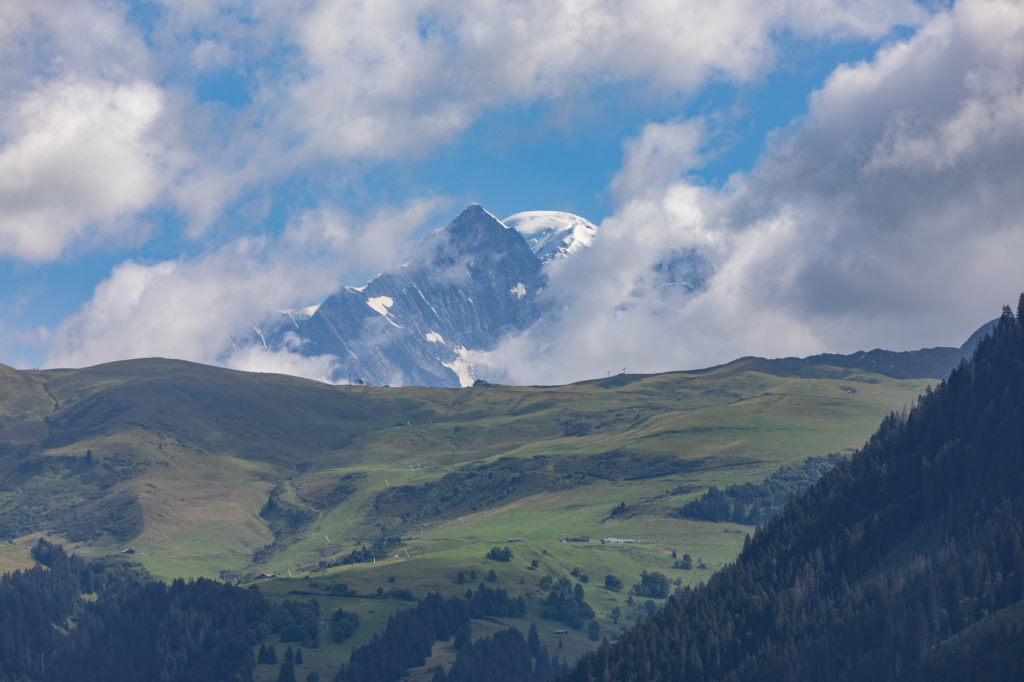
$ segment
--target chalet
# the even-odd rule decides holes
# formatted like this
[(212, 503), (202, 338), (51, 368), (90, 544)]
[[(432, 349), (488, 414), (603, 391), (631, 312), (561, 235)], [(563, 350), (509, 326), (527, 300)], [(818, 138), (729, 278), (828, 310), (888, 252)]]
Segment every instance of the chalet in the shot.
[(613, 544), (634, 544), (638, 541), (634, 539), (608, 538), (604, 538), (601, 540), (602, 544), (606, 543)]
[(580, 535), (578, 536), (570, 537), (565, 539), (565, 542), (588, 543), (590, 540), (589, 536)]
[(509, 543), (524, 542), (525, 540), (524, 538), (518, 537), (509, 537), (507, 542)]

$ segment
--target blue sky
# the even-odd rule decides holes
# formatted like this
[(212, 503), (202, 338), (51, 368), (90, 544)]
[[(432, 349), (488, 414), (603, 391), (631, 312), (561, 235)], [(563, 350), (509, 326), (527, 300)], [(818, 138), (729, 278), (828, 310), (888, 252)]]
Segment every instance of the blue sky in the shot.
[[(741, 354), (778, 355), (957, 343), (1024, 287), (1011, 255), (1024, 246), (1014, 187), (1022, 178), (1022, 11), (1018, 3), (976, 0), (958, 3), (734, 0), (711, 4), (680, 0), (446, 3), (237, 0), (154, 2), (42, 0), (0, 9), (0, 233), (0, 362), (20, 367), (82, 365), (128, 357), (167, 355), (249, 369), (277, 369), (318, 376), (301, 358), (237, 356), (227, 342), (277, 310), (316, 303), (340, 284), (356, 283), (403, 260), (417, 239), (475, 200), (500, 217), (524, 210), (565, 210), (599, 223), (602, 236), (590, 255), (553, 276), (551, 290), (570, 312), (480, 358), (524, 382), (551, 372), (535, 358), (549, 355), (568, 381), (626, 364), (649, 371), (713, 364)], [(711, 287), (700, 297), (675, 300), (644, 286), (653, 264), (684, 249), (697, 249), (715, 269)]]

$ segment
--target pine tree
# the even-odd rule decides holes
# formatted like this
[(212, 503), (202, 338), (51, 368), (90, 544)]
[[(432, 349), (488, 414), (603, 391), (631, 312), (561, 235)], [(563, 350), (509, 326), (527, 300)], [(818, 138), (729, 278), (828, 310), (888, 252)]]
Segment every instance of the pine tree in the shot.
[(277, 681), (278, 682), (296, 682), (293, 663), (286, 660), (281, 666)]
[(541, 645), (538, 632), (535, 623), (531, 623), (527, 641), (529, 653), (535, 658), (538, 657), (540, 651)]

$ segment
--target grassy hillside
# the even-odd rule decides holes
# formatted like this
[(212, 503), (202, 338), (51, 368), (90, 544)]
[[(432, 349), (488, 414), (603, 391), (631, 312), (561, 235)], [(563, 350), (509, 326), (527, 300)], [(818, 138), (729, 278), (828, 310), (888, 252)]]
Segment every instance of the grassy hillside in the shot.
[[(218, 575), (222, 570), (296, 572), (331, 563), (389, 533), (403, 538), (402, 558), (456, 556), (514, 536), (549, 544), (565, 535), (630, 536), (661, 547), (691, 545), (696, 541), (684, 522), (666, 519), (665, 512), (709, 485), (762, 479), (786, 462), (859, 446), (884, 414), (910, 403), (929, 381), (903, 380), (822, 366), (809, 378), (773, 375), (764, 363), (750, 358), (705, 372), (616, 377), (561, 387), (485, 387), (461, 389), (334, 387), (285, 376), (248, 374), (177, 361), (153, 359), (114, 363), (80, 370), (36, 371), (0, 370), (0, 532), (18, 545), (44, 531), (87, 552), (113, 552), (130, 545), (158, 575)], [(738, 542), (714, 542), (706, 554), (726, 560)], [(626, 501), (628, 513), (607, 520), (612, 506)]]
[[(356, 636), (343, 644), (331, 643), (325, 629), (308, 665), (328, 673), (405, 602), (388, 596), (406, 589), (419, 599), (432, 590), (457, 595), (494, 573), (494, 586), (527, 598), (531, 611), (521, 625), (538, 619), (546, 580), (575, 575), (607, 636), (644, 614), (646, 600), (628, 595), (643, 570), (663, 572), (677, 587), (698, 584), (737, 555), (751, 527), (674, 518), (670, 513), (711, 486), (761, 481), (783, 465), (860, 446), (885, 414), (911, 404), (932, 380), (902, 380), (825, 365), (803, 366), (798, 374), (776, 363), (750, 358), (708, 370), (651, 375), (623, 375), (556, 388), (489, 386), (461, 389), (334, 387), (285, 376), (248, 374), (167, 359), (134, 360), (78, 370), (18, 371), (0, 366), (0, 570), (29, 564), (27, 547), (42, 534), (90, 556), (130, 549), (157, 576), (229, 576), (248, 580), (267, 572), (282, 578), (260, 583), (272, 598), (317, 598), (325, 616), (342, 605), (363, 618)], [(580, 630), (556, 637), (553, 622), (541, 630), (545, 645), (569, 661), (594, 646)], [(509, 546), (515, 555), (505, 564), (484, 558), (493, 546)], [(624, 582), (620, 593), (603, 588), (608, 573)], [(672, 568), (685, 553), (695, 560), (691, 571)], [(276, 678), (276, 669), (257, 667), (257, 678)], [(362, 596), (337, 597), (338, 582)], [(630, 544), (601, 544), (607, 536), (638, 541)], [(592, 538), (588, 543), (560, 542), (580, 534)], [(474, 637), (491, 627), (478, 622)]]

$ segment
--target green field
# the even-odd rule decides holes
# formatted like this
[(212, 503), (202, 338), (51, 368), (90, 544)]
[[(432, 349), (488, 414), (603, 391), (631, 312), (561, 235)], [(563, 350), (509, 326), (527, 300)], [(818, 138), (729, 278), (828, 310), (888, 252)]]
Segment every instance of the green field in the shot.
[[(125, 361), (81, 370), (19, 371), (0, 368), (0, 541), (0, 570), (28, 564), (27, 547), (42, 533), (85, 554), (111, 554), (127, 547), (156, 577), (204, 576), (251, 580), (265, 571), (283, 577), (259, 582), (268, 595), (283, 597), (295, 589), (317, 595), (324, 619), (340, 604), (364, 620), (353, 641), (304, 652), (308, 664), (327, 672), (408, 601), (330, 597), (323, 586), (342, 581), (362, 595), (403, 587), (419, 598), (433, 591), (456, 595), (475, 585), (456, 583), (457, 573), (475, 571), (477, 583), (493, 568), (500, 586), (535, 603), (543, 596), (540, 579), (567, 576), (575, 569), (589, 577), (585, 593), (607, 637), (642, 613), (642, 604), (627, 595), (643, 570), (663, 572), (680, 585), (695, 585), (736, 556), (750, 527), (673, 519), (668, 513), (713, 485), (761, 481), (783, 465), (859, 447), (886, 413), (908, 406), (934, 379), (903, 380), (822, 365), (794, 376), (753, 358), (709, 370), (651, 375), (623, 375), (556, 388), (489, 386), (461, 389), (335, 387), (278, 375), (248, 374), (177, 361), (153, 360)], [(553, 624), (543, 632), (551, 653), (574, 656), (592, 645), (583, 633), (570, 631), (559, 653)], [(521, 537), (508, 564), (486, 560), (486, 551)], [(672, 552), (702, 561), (706, 569), (674, 570)], [(602, 588), (606, 574), (619, 576), (626, 588), (617, 593)], [(346, 555), (365, 546), (367, 562), (341, 565)], [(636, 544), (601, 544), (600, 538), (626, 538)], [(561, 539), (589, 535), (589, 543), (561, 543)], [(612, 508), (622, 502), (628, 511), (609, 519)], [(622, 614), (618, 626), (610, 621), (616, 606)], [(436, 660), (451, 658), (439, 644)]]

